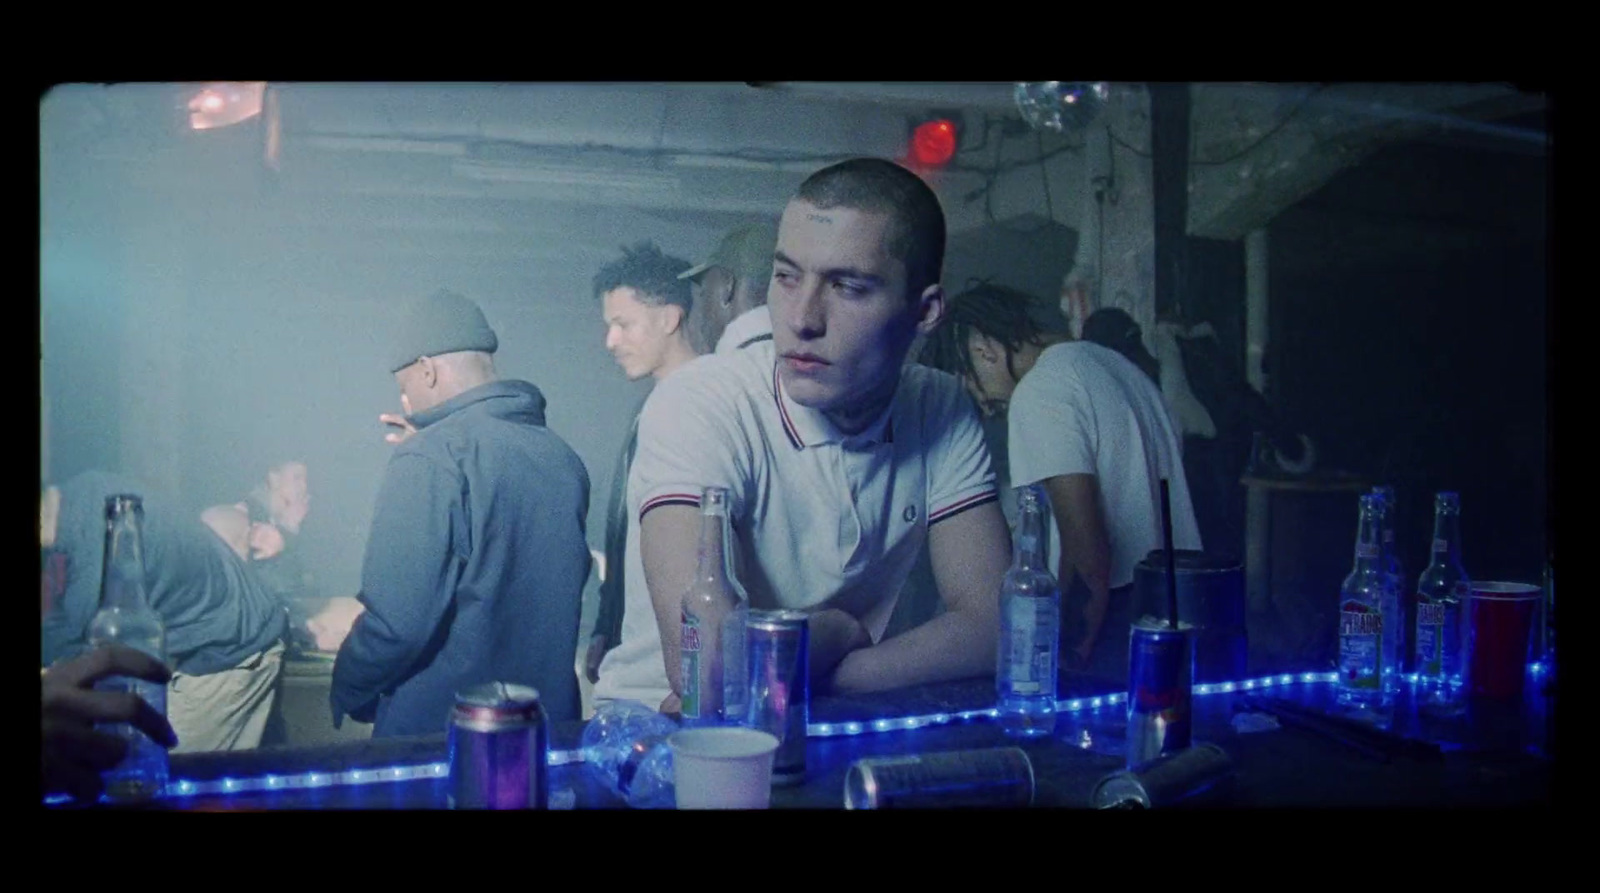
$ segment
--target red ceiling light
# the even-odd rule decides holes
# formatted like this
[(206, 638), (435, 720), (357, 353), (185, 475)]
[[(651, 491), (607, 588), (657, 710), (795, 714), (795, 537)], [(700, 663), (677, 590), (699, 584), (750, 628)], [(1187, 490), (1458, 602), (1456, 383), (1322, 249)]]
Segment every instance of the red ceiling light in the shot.
[(261, 114), (267, 82), (207, 83), (189, 99), (188, 108), (191, 128), (195, 130), (208, 130), (237, 124)]
[(910, 152), (911, 160), (916, 164), (927, 167), (940, 167), (946, 164), (955, 156), (959, 142), (959, 131), (954, 121), (948, 118), (937, 118), (917, 124), (912, 134)]

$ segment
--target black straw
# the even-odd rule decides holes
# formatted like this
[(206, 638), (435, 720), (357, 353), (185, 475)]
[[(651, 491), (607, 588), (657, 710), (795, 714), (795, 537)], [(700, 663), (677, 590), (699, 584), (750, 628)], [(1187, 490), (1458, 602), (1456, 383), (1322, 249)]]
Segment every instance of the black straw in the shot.
[(1176, 584), (1175, 552), (1173, 547), (1169, 484), (1167, 478), (1161, 478), (1160, 485), (1163, 542), (1166, 555), (1167, 571), (1167, 589), (1169, 608), (1169, 622), (1171, 629), (1179, 629), (1177, 589)]

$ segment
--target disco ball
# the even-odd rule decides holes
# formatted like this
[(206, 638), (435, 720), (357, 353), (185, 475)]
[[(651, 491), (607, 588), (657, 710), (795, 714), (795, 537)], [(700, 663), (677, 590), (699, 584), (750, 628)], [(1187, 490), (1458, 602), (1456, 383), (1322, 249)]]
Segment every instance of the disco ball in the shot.
[(1110, 95), (1109, 85), (1103, 82), (1030, 82), (1016, 84), (1015, 99), (1024, 120), (1035, 129), (1064, 133), (1080, 131), (1089, 125), (1104, 107)]

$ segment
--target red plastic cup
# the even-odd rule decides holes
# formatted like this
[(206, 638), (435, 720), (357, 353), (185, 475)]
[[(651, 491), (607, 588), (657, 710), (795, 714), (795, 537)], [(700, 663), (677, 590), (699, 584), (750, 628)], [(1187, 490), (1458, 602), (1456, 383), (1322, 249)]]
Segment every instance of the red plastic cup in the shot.
[(1473, 584), (1468, 606), (1466, 654), (1466, 685), (1469, 696), (1493, 699), (1514, 699), (1523, 693), (1529, 642), (1541, 596), (1539, 587), (1523, 583), (1483, 582)]

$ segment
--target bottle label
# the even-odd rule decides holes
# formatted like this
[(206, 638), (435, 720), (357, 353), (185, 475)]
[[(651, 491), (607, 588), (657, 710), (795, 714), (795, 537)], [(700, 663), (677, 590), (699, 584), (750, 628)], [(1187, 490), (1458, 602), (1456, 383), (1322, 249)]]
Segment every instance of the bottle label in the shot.
[(1444, 644), (1444, 628), (1446, 621), (1446, 605), (1426, 602), (1419, 593), (1416, 633), (1416, 648), (1417, 672), (1422, 676), (1431, 678), (1440, 676), (1442, 671)]
[(94, 686), (97, 691), (116, 692), (131, 692), (138, 696), (165, 718), (166, 714), (167, 690), (166, 685), (134, 677), (114, 676), (99, 681)]
[(1440, 538), (1435, 538), (1432, 542), (1432, 553), (1436, 555), (1441, 555), (1448, 554), (1448, 544), (1447, 540)]
[(1008, 667), (1011, 693), (1021, 695), (1032, 695), (1040, 693), (1043, 681), (1049, 671), (1050, 643), (1045, 641), (1038, 624), (1038, 610), (1034, 599), (1017, 597), (1009, 600)]
[(1356, 547), (1356, 557), (1362, 559), (1370, 559), (1377, 558), (1379, 554), (1379, 548), (1376, 544), (1358, 543)]
[(681, 715), (685, 719), (699, 719), (701, 714), (700, 667), (702, 646), (700, 620), (682, 611), (681, 620), (680, 657), (682, 677)]
[(1383, 618), (1381, 611), (1373, 606), (1352, 600), (1343, 603), (1340, 618), (1340, 683), (1348, 688), (1377, 689), (1381, 682), (1381, 641)]

